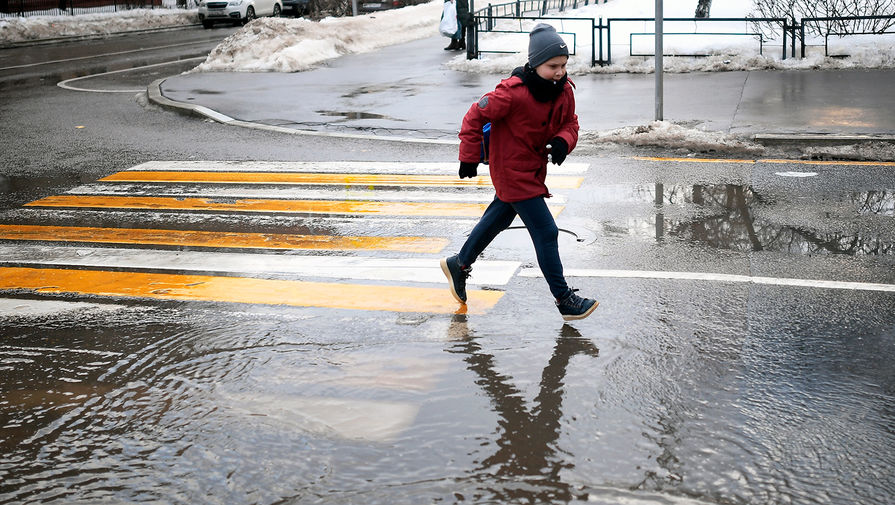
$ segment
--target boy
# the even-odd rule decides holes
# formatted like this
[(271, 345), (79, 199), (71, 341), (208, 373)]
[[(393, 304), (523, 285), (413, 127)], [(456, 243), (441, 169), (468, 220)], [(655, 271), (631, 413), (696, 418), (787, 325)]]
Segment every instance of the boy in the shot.
[(566, 284), (558, 249), (558, 229), (544, 199), (550, 195), (544, 183), (547, 171), (548, 153), (555, 164), (560, 166), (577, 142), (578, 126), (572, 82), (567, 79), (566, 68), (569, 52), (566, 44), (553, 27), (544, 23), (536, 25), (530, 34), (527, 64), (514, 70), (511, 77), (500, 82), (495, 90), (484, 95), (465, 115), (460, 132), (459, 178), (476, 176), (481, 155), (482, 127), (491, 121), (489, 148), (490, 173), (496, 195), (458, 254), (441, 260), (441, 267), (449, 282), (451, 293), (461, 304), (466, 302), (466, 280), (470, 275), (472, 263), (499, 233), (509, 227), (516, 215), (520, 216), (533, 241), (539, 265), (564, 320), (582, 319), (590, 315), (599, 304), (594, 300), (580, 297)]

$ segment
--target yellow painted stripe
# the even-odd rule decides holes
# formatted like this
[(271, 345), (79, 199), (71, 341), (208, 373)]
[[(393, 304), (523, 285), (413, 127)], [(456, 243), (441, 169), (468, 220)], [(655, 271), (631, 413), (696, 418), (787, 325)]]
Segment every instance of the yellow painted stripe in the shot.
[(46, 269), (7, 267), (0, 269), (0, 290), (26, 290), (41, 294), (69, 294), (111, 297), (190, 301), (203, 301), (382, 311), (440, 313), (459, 313), (482, 314), (493, 308), (503, 295), (501, 291), (469, 290), (467, 306), (458, 305), (447, 288), (423, 288), (395, 286), (328, 283), (213, 276), (61, 269), (50, 268)]
[(737, 159), (720, 159), (698, 158), (651, 157), (639, 157), (632, 157), (637, 160), (661, 162), (678, 162), (701, 163), (735, 163), (748, 164), (763, 163), (786, 164), (821, 165), (869, 166), (895, 166), (895, 162), (871, 161), (854, 161), (800, 160), (778, 159), (759, 159), (755, 160)]
[(760, 162), (766, 163), (789, 164), (823, 165), (834, 165), (857, 166), (895, 166), (895, 162), (869, 161), (838, 161), (816, 160), (797, 160), (775, 159), (761, 159)]
[(265, 233), (216, 232), (208, 231), (151, 229), (82, 227), (23, 225), (0, 225), (0, 240), (35, 240), (44, 241), (159, 245), (234, 248), (252, 248), (298, 250), (381, 250), (423, 253), (439, 253), (449, 242), (446, 238), (402, 236), (394, 237), (306, 235)]
[[(361, 186), (466, 186), (491, 187), (491, 179), (488, 175), (469, 179), (460, 179), (455, 176), (395, 174), (346, 174), (278, 172), (211, 172), (189, 171), (122, 171), (100, 179), (104, 182), (148, 182), (270, 184), (336, 185)], [(556, 189), (576, 189), (583, 183), (583, 177), (563, 176), (548, 176), (546, 183), (549, 187)]]
[(704, 163), (730, 163), (753, 164), (757, 161), (754, 160), (736, 159), (719, 159), (697, 158), (685, 158), (663, 157), (645, 157), (637, 156), (632, 159), (647, 161), (666, 162), (681, 162)]
[[(203, 198), (145, 197), (117, 196), (63, 195), (57, 195), (30, 202), (26, 206), (41, 207), (159, 210), (232, 211), (241, 212), (266, 212), (328, 214), (370, 214), (404, 216), (431, 216), (480, 217), (488, 205), (473, 203), (409, 202), (304, 200), (262, 199), (240, 199), (233, 202), (221, 202)], [(551, 206), (551, 211), (555, 218), (562, 210), (563, 206), (555, 207)]]

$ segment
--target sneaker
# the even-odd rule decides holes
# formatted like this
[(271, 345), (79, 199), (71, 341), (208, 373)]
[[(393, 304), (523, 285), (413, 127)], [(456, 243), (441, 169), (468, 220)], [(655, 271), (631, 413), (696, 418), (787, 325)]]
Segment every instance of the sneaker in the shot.
[(472, 267), (468, 266), (464, 267), (460, 265), (458, 257), (455, 255), (440, 261), (441, 268), (449, 282), (451, 293), (457, 301), (465, 304), (467, 299), (466, 290), (466, 281), (471, 274)]
[(582, 319), (587, 317), (596, 309), (599, 304), (596, 300), (581, 297), (575, 294), (578, 289), (571, 289), (568, 295), (562, 299), (555, 302), (558, 309), (564, 320), (568, 321)]

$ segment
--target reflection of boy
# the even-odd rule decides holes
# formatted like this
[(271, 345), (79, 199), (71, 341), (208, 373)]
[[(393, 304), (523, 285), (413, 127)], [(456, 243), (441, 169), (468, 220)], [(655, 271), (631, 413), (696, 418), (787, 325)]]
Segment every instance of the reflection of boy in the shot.
[(449, 281), (452, 294), (461, 304), (466, 302), (465, 285), (473, 262), (499, 233), (510, 226), (516, 215), (520, 216), (533, 241), (539, 265), (564, 320), (581, 319), (591, 314), (598, 304), (595, 300), (580, 297), (566, 284), (558, 249), (558, 229), (545, 201), (550, 195), (545, 183), (549, 154), (553, 164), (560, 165), (577, 143), (578, 127), (573, 88), (565, 72), (569, 52), (566, 44), (553, 27), (546, 24), (539, 24), (531, 31), (527, 65), (514, 70), (511, 77), (500, 82), (495, 90), (484, 95), (465, 115), (460, 133), (460, 178), (476, 176), (481, 154), (482, 126), (492, 122), (489, 146), (490, 173), (496, 196), (457, 255), (441, 260), (441, 266)]

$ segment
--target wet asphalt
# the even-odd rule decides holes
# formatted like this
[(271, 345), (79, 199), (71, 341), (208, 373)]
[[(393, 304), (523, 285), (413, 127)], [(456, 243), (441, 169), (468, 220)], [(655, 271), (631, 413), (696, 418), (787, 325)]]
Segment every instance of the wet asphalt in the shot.
[[(638, 149), (585, 144), (568, 161), (590, 165), (580, 187), (556, 192), (566, 205), (557, 222), (584, 240), (562, 233), (561, 249), (567, 270), (623, 272), (614, 276), (570, 275), (573, 285), (602, 302), (593, 317), (563, 325), (540, 277), (524, 230), (507, 230), (481, 259), (518, 261), (519, 271), (503, 286), (483, 286), (504, 296), (488, 313), (467, 315), (126, 297), (4, 290), (0, 352), (0, 503), (142, 502), (231, 504), (604, 503), (703, 505), (816, 503), (884, 505), (895, 498), (893, 468), (895, 293), (880, 290), (895, 283), (895, 178), (891, 164), (743, 158), (698, 162), (712, 154), (659, 147)], [(459, 248), (474, 219), (437, 216), (418, 218), (23, 206), (36, 198), (55, 195), (200, 197), (228, 203), (254, 195), (301, 199), (318, 187), (97, 182), (101, 177), (155, 160), (201, 160), (330, 161), (350, 172), (348, 160), (390, 162), (393, 173), (409, 172), (413, 162), (454, 161), (455, 146), (285, 135), (185, 118), (118, 98), (53, 89), (41, 93), (62, 137), (45, 156), (64, 160), (70, 180), (54, 172), (35, 179), (25, 155), (8, 155), (19, 174), (2, 182), (13, 200), (3, 209), (1, 225), (125, 228), (244, 233), (446, 237), (449, 251)], [(257, 74), (168, 77), (162, 87), (183, 83), (184, 98), (242, 120), (327, 131), (451, 139), (465, 106), (430, 105), (433, 86), (456, 104), (470, 102), (493, 85), (494, 76), (460, 76), (441, 69), (443, 40), (434, 39), (339, 61), (307, 75)], [(753, 72), (678, 76), (694, 83), (705, 77), (702, 97), (719, 95), (716, 108), (680, 112), (696, 125), (769, 125), (754, 132), (787, 131), (780, 96), (791, 110), (844, 110), (822, 87), (789, 94), (776, 87), (795, 76)], [(651, 117), (650, 87), (652, 76), (595, 76), (579, 79), (581, 126), (645, 124)], [(178, 253), (236, 253), (226, 248), (143, 244), (133, 246), (5, 240), (0, 245), (27, 257), (5, 267), (50, 268), (44, 261), (63, 248), (72, 264), (97, 249), (170, 256), (176, 270)], [(408, 188), (345, 186), (321, 190), (338, 200), (488, 199), (489, 188)], [(261, 279), (334, 282), (358, 282), (264, 272), (265, 258), (401, 259), (408, 254), (385, 251), (305, 253), (247, 249)], [(820, 115), (833, 133), (887, 133), (894, 129), (872, 109), (873, 93), (848, 103), (853, 113)], [(435, 66), (402, 74), (389, 64), (410, 47), (425, 47)], [(628, 95), (630, 103), (587, 109), (584, 83), (609, 83), (593, 96)], [(845, 79), (876, 91), (887, 72), (847, 72)], [(156, 268), (82, 265), (68, 268), (133, 275), (157, 272)], [(642, 271), (706, 274), (703, 278), (636, 277)], [(787, 279), (842, 281), (855, 285), (784, 285)], [(107, 77), (78, 84), (130, 89), (131, 79), (109, 85)], [(201, 273), (224, 276), (210, 254)], [(91, 111), (107, 108), (117, 117), (82, 120)], [(728, 93), (711, 93), (713, 78), (735, 87)], [(776, 83), (755, 94), (756, 74)], [(386, 294), (396, 282), (366, 281)], [(794, 132), (814, 132), (815, 126), (797, 121)], [(818, 72), (834, 89), (840, 76)], [(871, 123), (849, 131), (840, 121)], [(444, 283), (411, 283), (446, 291)], [(701, 101), (683, 89), (673, 96)], [(363, 79), (356, 68), (371, 61)], [(286, 82), (309, 78), (303, 88)], [(439, 252), (415, 256), (435, 261)]]
[[(298, 129), (338, 130), (357, 129), (374, 133), (442, 138), (454, 137), (460, 120), (470, 104), (492, 89), (501, 76), (472, 74), (448, 70), (443, 64), (457, 54), (443, 50), (444, 41), (437, 37), (391, 47), (372, 53), (345, 56), (314, 70), (295, 73), (191, 73), (167, 78), (159, 85), (162, 95), (181, 104), (200, 105), (239, 120)], [(895, 95), (890, 91), (895, 69), (863, 70), (750, 71), (666, 74), (664, 82), (664, 119), (702, 129), (749, 136), (762, 133), (803, 134), (895, 134)], [(577, 109), (582, 129), (594, 131), (646, 124), (655, 119), (654, 75), (648, 74), (593, 74), (575, 76)]]

